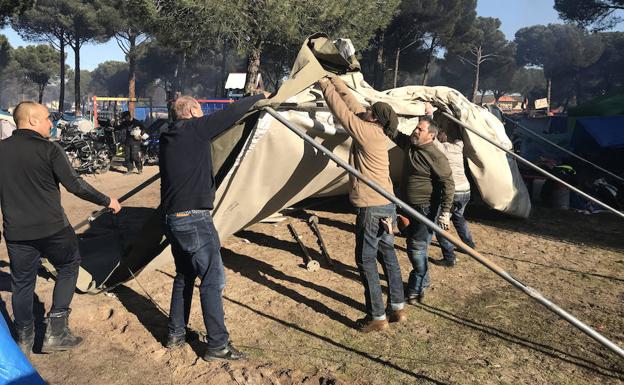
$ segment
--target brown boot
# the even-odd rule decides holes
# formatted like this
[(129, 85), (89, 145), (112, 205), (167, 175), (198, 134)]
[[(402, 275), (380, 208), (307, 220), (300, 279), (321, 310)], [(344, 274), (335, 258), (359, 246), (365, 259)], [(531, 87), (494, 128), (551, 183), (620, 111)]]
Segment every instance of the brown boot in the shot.
[(389, 325), (387, 319), (381, 320), (374, 320), (367, 316), (367, 317), (357, 320), (357, 328), (360, 332), (365, 333), (380, 331), (387, 329)]
[(401, 309), (399, 310), (394, 310), (390, 312), (389, 317), (389, 322), (393, 323), (398, 322), (403, 322), (407, 320), (407, 314), (405, 309)]

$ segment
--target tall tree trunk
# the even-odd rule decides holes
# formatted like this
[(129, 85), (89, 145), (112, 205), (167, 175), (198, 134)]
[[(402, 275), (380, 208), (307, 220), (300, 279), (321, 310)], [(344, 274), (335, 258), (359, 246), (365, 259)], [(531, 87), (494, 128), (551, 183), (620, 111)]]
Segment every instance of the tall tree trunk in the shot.
[(395, 56), (394, 72), (393, 83), (393, 88), (396, 88), (397, 86), (398, 75), (399, 67), (399, 60), (401, 49), (399, 48), (397, 48)]
[(60, 75), (59, 98), (59, 103), (58, 110), (61, 114), (64, 110), (65, 88), (65, 42), (63, 38), (59, 38), (60, 60)]
[(129, 46), (128, 55), (129, 67), (128, 96), (130, 100), (128, 104), (128, 110), (132, 118), (136, 117), (135, 116), (135, 102), (134, 100), (136, 96), (136, 34), (134, 31), (130, 31), (128, 35), (129, 37)]
[(385, 33), (381, 32), (379, 34), (377, 45), (378, 43), (378, 47), (376, 59), (374, 67), (374, 85), (376, 89), (380, 91), (384, 89), (384, 76), (385, 72), (384, 53)]
[(82, 116), (81, 105), (81, 100), (80, 77), (80, 43), (77, 38), (73, 47), (75, 58), (75, 77), (74, 82), (75, 92), (75, 116)]
[(252, 50), (249, 56), (248, 61), (247, 75), (245, 87), (245, 94), (250, 94), (255, 91), (255, 87), (259, 71), (260, 66), (261, 50), (261, 43), (258, 43)]
[(546, 95), (548, 106), (548, 112), (550, 109), (551, 99), (552, 83), (552, 79), (553, 78), (549, 77), (547, 79), (547, 95)]
[(421, 84), (424, 86), (427, 84), (429, 68), (437, 42), (436, 43), (437, 37), (435, 34), (432, 38), (431, 43), (430, 49), (428, 50), (427, 59), (426, 61)]
[(476, 96), (479, 84), (480, 67), (481, 61), (481, 47), (479, 47), (477, 51), (475, 63), (475, 71), (473, 85), (469, 100), (474, 103), (475, 103), (476, 99)]
[(45, 84), (38, 84), (38, 103), (41, 104), (42, 104), (43, 100), (43, 96), (45, 87)]
[(227, 42), (225, 39), (223, 43), (221, 63), (220, 80), (218, 84), (219, 88), (218, 95), (216, 92), (215, 95), (216, 96), (226, 97), (225, 90), (225, 84), (227, 80)]

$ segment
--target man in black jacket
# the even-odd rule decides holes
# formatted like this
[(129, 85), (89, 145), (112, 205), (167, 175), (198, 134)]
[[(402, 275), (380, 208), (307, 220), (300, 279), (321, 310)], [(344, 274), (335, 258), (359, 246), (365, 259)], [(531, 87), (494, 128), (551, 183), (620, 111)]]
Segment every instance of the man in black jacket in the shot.
[(121, 122), (117, 129), (118, 130), (123, 132), (122, 137), (125, 137), (125, 160), (127, 168), (126, 175), (132, 174), (135, 166), (139, 174), (142, 174), (143, 162), (141, 151), (141, 147), (143, 140), (147, 139), (144, 125), (136, 119), (132, 118), (129, 111), (123, 111), (120, 116)]
[(263, 95), (259, 95), (242, 99), (225, 109), (204, 117), (200, 104), (191, 96), (182, 96), (174, 102), (176, 121), (169, 130), (160, 136), (159, 166), (161, 175), (161, 206), (165, 216), (166, 235), (170, 242), (176, 268), (176, 274), (173, 284), (167, 343), (167, 348), (177, 348), (184, 344), (195, 278), (199, 275), (201, 282), (199, 288), (204, 322), (207, 332), (207, 350), (203, 357), (204, 360), (239, 360), (245, 356), (231, 345), (224, 319), (222, 292), (225, 285), (225, 275), (220, 252), (220, 241), (210, 213), (213, 208), (216, 187), (213, 172), (211, 150), (211, 141), (239, 120)]
[(70, 192), (81, 198), (102, 206), (107, 206), (117, 213), (121, 208), (117, 199), (105, 196), (80, 178), (72, 168), (62, 148), (57, 144), (48, 140), (52, 124), (46, 106), (33, 102), (27, 101), (19, 104), (13, 112), (18, 128), (10, 138), (0, 142), (0, 202), (3, 218), (4, 235), (10, 260), (12, 304), (19, 346), (27, 356), (32, 349), (34, 338), (33, 299), (37, 273), (42, 255), (55, 266), (57, 273), (52, 305), (47, 318), (47, 326), (42, 351), (47, 352), (67, 350), (81, 344), (82, 338), (73, 335), (68, 326), (68, 317), (79, 270), (80, 258), (77, 238), (62, 208), (59, 182)]

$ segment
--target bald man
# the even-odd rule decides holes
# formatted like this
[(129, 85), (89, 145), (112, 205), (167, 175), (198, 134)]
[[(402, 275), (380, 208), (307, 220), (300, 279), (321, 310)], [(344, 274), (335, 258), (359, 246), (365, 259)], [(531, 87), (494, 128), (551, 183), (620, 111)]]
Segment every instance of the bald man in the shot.
[(33, 297), (40, 260), (43, 256), (56, 267), (57, 273), (51, 309), (47, 317), (47, 324), (42, 351), (47, 352), (68, 350), (82, 343), (82, 338), (73, 335), (68, 326), (68, 318), (81, 260), (76, 236), (62, 208), (59, 183), (76, 196), (101, 206), (109, 207), (117, 214), (121, 208), (117, 199), (105, 196), (87, 183), (73, 170), (62, 148), (57, 144), (48, 140), (52, 124), (46, 106), (33, 102), (27, 101), (19, 104), (15, 109), (13, 115), (18, 128), (11, 137), (0, 142), (0, 205), (2, 210), (4, 235), (10, 261), (12, 304), (19, 346), (27, 356), (31, 353), (34, 337)]
[(205, 116), (198, 102), (190, 96), (182, 96), (175, 101), (173, 107), (177, 120), (168, 131), (161, 134), (160, 143), (159, 165), (161, 176), (161, 206), (165, 215), (166, 236), (170, 242), (176, 268), (176, 274), (173, 284), (166, 348), (174, 349), (184, 345), (195, 279), (200, 276), (199, 292), (204, 322), (207, 332), (207, 349), (202, 358), (206, 360), (239, 360), (244, 355), (232, 346), (224, 320), (222, 293), (225, 283), (225, 275), (221, 257), (219, 237), (211, 216), (216, 188), (212, 163), (211, 144), (213, 139), (235, 124), (258, 101), (263, 99), (263, 95), (255, 95), (231, 104), (228, 108)]

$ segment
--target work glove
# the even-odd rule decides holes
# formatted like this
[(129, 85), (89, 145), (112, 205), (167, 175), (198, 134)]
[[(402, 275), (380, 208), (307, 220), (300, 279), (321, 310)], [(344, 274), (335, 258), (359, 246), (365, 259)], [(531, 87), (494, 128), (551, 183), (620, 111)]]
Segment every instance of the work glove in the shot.
[(450, 218), (451, 216), (449, 212), (444, 212), (439, 215), (437, 222), (438, 222), (438, 226), (447, 232), (450, 228)]

